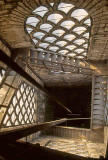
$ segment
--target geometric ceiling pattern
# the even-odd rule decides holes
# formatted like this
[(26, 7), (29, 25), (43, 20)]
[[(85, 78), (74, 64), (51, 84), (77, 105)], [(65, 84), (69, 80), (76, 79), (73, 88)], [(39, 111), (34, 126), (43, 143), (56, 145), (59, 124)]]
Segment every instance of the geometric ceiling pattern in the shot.
[(48, 6), (40, 6), (35, 9), (27, 19), (26, 22), (26, 30), (30, 37), (36, 49), (43, 52), (46, 51), (51, 53), (51, 52), (59, 54), (66, 55), (73, 57), (82, 58), (86, 58), (88, 49), (90, 34), (91, 25), (91, 21), (90, 17), (86, 11), (87, 10), (77, 8), (73, 5), (70, 3), (64, 3), (62, 2), (57, 4), (55, 3), (51, 3), (50, 2)]

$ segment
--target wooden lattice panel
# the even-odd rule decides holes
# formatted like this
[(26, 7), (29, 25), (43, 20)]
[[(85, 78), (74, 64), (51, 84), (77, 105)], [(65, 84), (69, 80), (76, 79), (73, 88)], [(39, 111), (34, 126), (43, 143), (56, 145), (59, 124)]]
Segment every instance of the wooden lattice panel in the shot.
[(6, 114), (3, 122), (3, 126), (1, 127), (5, 127), (14, 126), (28, 124), (35, 123), (36, 121), (36, 98), (35, 89), (32, 88), (32, 87), (25, 83), (22, 83), (19, 88), (15, 93), (12, 99)]
[(91, 24), (91, 20), (88, 14), (85, 9), (76, 8), (73, 4), (69, 3), (64, 3), (60, 2), (62, 3), (49, 3), (49, 4), (44, 6), (44, 5), (37, 7), (27, 19), (26, 22), (26, 29), (35, 46), (38, 50), (43, 51), (55, 52), (59, 54), (71, 56), (71, 57), (84, 58), (86, 57), (88, 48), (90, 33)]

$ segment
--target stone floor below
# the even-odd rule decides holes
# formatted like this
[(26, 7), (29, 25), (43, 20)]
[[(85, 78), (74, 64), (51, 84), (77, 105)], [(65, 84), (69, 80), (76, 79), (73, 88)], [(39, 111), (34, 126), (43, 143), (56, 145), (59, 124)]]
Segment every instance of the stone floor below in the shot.
[(93, 143), (83, 138), (81, 139), (68, 139), (51, 136), (44, 136), (40, 137), (31, 143), (35, 144), (38, 143), (42, 146), (48, 147), (48, 148), (61, 151), (77, 155), (85, 157), (98, 158), (105, 155), (105, 145), (102, 143)]

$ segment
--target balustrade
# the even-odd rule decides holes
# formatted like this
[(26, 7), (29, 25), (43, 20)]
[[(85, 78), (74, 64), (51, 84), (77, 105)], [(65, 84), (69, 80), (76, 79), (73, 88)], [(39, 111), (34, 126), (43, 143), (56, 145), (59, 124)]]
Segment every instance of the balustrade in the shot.
[[(36, 52), (31, 52), (30, 56), (31, 58), (31, 62), (35, 62), (36, 59), (37, 60), (37, 64), (39, 65), (43, 65), (44, 64), (48, 66), (46, 67), (56, 67), (57, 70), (62, 70), (66, 72), (70, 72), (85, 73), (90, 73), (92, 72), (89, 67), (89, 64), (84, 60), (76, 59), (72, 57), (70, 57), (67, 55), (58, 54), (50, 52), (34, 51)], [(34, 58), (35, 60), (33, 60)]]

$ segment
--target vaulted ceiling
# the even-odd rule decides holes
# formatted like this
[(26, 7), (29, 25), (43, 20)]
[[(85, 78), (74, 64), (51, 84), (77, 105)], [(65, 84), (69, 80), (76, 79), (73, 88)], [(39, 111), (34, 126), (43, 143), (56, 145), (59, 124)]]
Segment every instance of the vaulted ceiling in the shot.
[(89, 41), (91, 29), (91, 20), (87, 12), (83, 9), (77, 9), (76, 6), (75, 6), (70, 3), (61, 3), (63, 2), (57, 4), (55, 3), (49, 3), (49, 6), (46, 7), (42, 5), (42, 6), (36, 8), (27, 19), (26, 24), (26, 29), (35, 46), (36, 49), (37, 47), (37, 50), (51, 52), (55, 52), (59, 54), (71, 56), (71, 57), (84, 58), (87, 56), (87, 51), (89, 47)]
[[(62, 1), (54, 0), (56, 1), (50, 0), (27, 0), (19, 1), (9, 0), (3, 1), (4, 0), (0, 1), (0, 35), (1, 39), (3, 39), (13, 48), (27, 47), (31, 47), (33, 44), (30, 40), (29, 34), (25, 34), (27, 33), (25, 25), (26, 20), (33, 12), (38, 7), (43, 6), (49, 9), (49, 12), (53, 13), (56, 9), (57, 12), (62, 12), (62, 16), (64, 16), (65, 15), (64, 21), (66, 19), (66, 14), (61, 11), (57, 11), (57, 8), (60, 2), (66, 3), (70, 3), (77, 8), (85, 9), (92, 20), (92, 25), (90, 37), (90, 43), (87, 55), (88, 59), (97, 60), (107, 59), (108, 57), (107, 51), (108, 45), (107, 41), (108, 39), (108, 1), (106, 0), (79, 0), (74, 0), (70, 1), (66, 0)], [(54, 1), (54, 6), (53, 8), (50, 4), (52, 3), (52, 5)], [(36, 16), (39, 17), (39, 15)], [(48, 15), (44, 16), (47, 17), (47, 16)], [(57, 26), (56, 29), (58, 29)], [(41, 15), (40, 18), (41, 20)]]
[[(9, 49), (28, 48), (35, 48), (42, 51), (53, 52), (58, 53), (62, 55), (67, 55), (72, 57), (83, 58), (88, 61), (92, 61), (97, 62), (95, 69), (101, 73), (107, 68), (107, 64), (106, 66), (103, 61), (100, 66), (100, 61), (104, 60), (108, 60), (108, 55), (107, 51), (108, 47), (108, 1), (106, 0), (61, 0), (2, 0), (0, 2), (0, 49), (4, 50), (10, 54)], [(83, 82), (83, 83), (87, 81), (87, 83), (91, 81), (91, 76), (83, 75), (72, 74), (70, 75), (52, 74), (44, 70), (37, 70), (37, 71), (43, 78), (45, 82), (50, 85), (55, 83), (56, 84), (60, 83), (69, 84)]]

